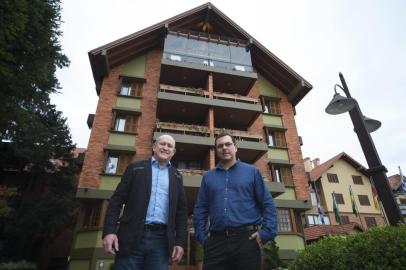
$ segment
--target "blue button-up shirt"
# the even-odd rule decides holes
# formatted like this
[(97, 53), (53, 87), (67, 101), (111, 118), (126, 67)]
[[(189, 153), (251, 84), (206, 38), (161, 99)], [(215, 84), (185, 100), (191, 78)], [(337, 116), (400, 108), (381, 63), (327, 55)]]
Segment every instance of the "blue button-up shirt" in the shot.
[[(259, 231), (260, 236), (263, 243), (269, 240), (274, 239), (277, 233), (277, 216), (276, 209), (271, 194), (267, 188), (259, 171), (256, 167), (243, 162), (237, 161), (234, 165), (227, 170), (223, 169), (220, 162), (214, 169), (208, 171), (203, 177), (194, 210), (194, 219), (195, 233), (198, 240), (202, 243), (208, 238), (208, 231), (220, 231), (224, 230), (228, 227), (236, 227), (246, 225), (263, 225)], [(207, 229), (206, 223), (210, 217), (209, 228)]]
[(159, 167), (159, 162), (152, 156), (152, 181), (151, 194), (148, 206), (146, 219), (146, 223), (154, 223), (167, 224), (168, 217), (169, 201), (169, 169), (171, 165), (169, 164), (163, 168)]

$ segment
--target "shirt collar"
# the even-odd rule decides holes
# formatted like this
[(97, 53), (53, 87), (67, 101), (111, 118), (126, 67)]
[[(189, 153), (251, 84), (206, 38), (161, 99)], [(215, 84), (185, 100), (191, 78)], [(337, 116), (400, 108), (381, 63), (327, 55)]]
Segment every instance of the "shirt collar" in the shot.
[[(159, 164), (157, 160), (158, 159), (153, 158), (155, 157), (153, 155), (151, 158), (151, 164), (154, 165), (156, 164), (159, 168)], [(169, 163), (165, 166), (169, 168), (173, 166), (172, 165), (170, 161)]]
[[(223, 167), (222, 163), (220, 162), (218, 162), (215, 168), (220, 170), (224, 170)], [(241, 160), (237, 159), (235, 164), (232, 165), (229, 169), (230, 169), (237, 165), (240, 161)]]

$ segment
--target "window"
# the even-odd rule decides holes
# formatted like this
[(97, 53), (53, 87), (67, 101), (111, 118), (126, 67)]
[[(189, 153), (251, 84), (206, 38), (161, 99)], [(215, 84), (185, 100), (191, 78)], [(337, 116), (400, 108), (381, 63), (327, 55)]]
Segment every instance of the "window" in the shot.
[(335, 193), (335, 197), (337, 205), (338, 204), (345, 204), (343, 197), (343, 195), (339, 193)]
[(269, 104), (270, 106), (270, 113), (275, 114), (281, 114), (280, 105), (279, 101), (275, 100), (270, 100)]
[(268, 97), (263, 97), (262, 101), (263, 105), (263, 112), (266, 113), (276, 114), (280, 115), (281, 113), (279, 100), (272, 99)]
[(91, 203), (89, 202), (85, 204), (84, 209), (84, 216), (82, 226), (84, 228), (94, 227), (98, 227), (102, 224), (100, 224), (101, 205), (101, 201), (97, 201)]
[(328, 182), (333, 183), (339, 183), (338, 177), (337, 174), (335, 174), (327, 173), (328, 181)]
[(360, 176), (358, 176), (352, 175), (353, 183), (357, 185), (363, 185), (362, 177)]
[(142, 83), (130, 83), (124, 82), (121, 84), (120, 91), (119, 95), (130, 96), (141, 96)]
[(119, 117), (116, 117), (115, 125), (114, 126), (114, 130), (117, 131), (123, 131), (121, 132), (125, 131), (125, 125), (126, 121), (125, 117), (121, 116), (117, 116)]
[(289, 209), (277, 209), (278, 213), (278, 231), (281, 232), (291, 232), (292, 230), (291, 225), (291, 221), (289, 211)]
[(125, 132), (135, 133), (137, 129), (137, 125), (138, 117), (135, 115), (128, 115), (121, 113), (116, 113), (115, 119), (112, 127), (114, 131)]
[(375, 217), (365, 217), (365, 222), (368, 228), (373, 227), (371, 226), (375, 226), (377, 225)]
[(350, 223), (349, 218), (348, 216), (341, 215), (340, 218), (341, 224), (349, 224)]
[(115, 155), (109, 155), (107, 159), (106, 165), (105, 168), (105, 173), (111, 174), (115, 174), (117, 172), (117, 168), (118, 162), (119, 157)]
[(315, 191), (311, 191), (310, 196), (311, 194), (311, 198), (312, 206), (318, 206), (318, 202), (316, 193)]
[(326, 215), (323, 216), (323, 221), (321, 220), (321, 216), (317, 215), (308, 215), (307, 218), (307, 222), (309, 226), (316, 225), (322, 225), (322, 224), (326, 225), (330, 225), (330, 221), (328, 216)]
[(287, 147), (287, 145), (284, 132), (272, 130), (273, 129), (266, 129), (267, 136), (268, 140), (268, 146), (275, 147)]
[(274, 174), (273, 181), (276, 182), (282, 182), (287, 185), (294, 185), (293, 180), (293, 176), (290, 168), (288, 167), (274, 167)]
[(105, 168), (105, 173), (110, 174), (123, 174), (128, 165), (131, 161), (132, 159), (132, 155), (127, 154), (123, 154), (119, 155), (119, 154), (110, 153), (107, 158), (107, 160)]
[(121, 86), (120, 91), (120, 95), (130, 96), (131, 94), (131, 84), (127, 83), (122, 83)]
[(358, 198), (361, 206), (362, 205), (369, 206), (370, 204), (370, 203), (369, 199), (367, 195), (358, 195)]

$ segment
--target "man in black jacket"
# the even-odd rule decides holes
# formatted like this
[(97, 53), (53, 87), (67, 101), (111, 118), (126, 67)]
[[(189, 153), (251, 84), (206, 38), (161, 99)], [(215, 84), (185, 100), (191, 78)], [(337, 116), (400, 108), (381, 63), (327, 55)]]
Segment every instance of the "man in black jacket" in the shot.
[[(170, 135), (161, 135), (153, 145), (153, 155), (150, 159), (134, 162), (129, 165), (109, 202), (105, 217), (103, 233), (103, 243), (105, 251), (112, 254), (117, 254), (115, 260), (115, 270), (163, 270), (168, 268), (169, 253), (173, 262), (178, 262), (182, 258), (187, 240), (187, 206), (182, 177), (177, 170), (170, 166), (170, 160), (175, 153), (175, 141)], [(121, 220), (119, 218), (122, 210)]]

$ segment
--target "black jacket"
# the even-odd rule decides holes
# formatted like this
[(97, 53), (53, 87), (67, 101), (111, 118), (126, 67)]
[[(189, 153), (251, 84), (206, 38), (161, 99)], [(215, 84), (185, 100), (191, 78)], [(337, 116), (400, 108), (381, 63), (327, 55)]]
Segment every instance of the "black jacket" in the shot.
[[(129, 255), (131, 251), (139, 245), (142, 239), (147, 211), (151, 193), (152, 175), (151, 159), (131, 163), (127, 168), (122, 178), (109, 202), (105, 217), (103, 232), (103, 237), (108, 234), (117, 234), (119, 241), (119, 254), (124, 256)], [(187, 240), (187, 205), (182, 176), (175, 168), (169, 168), (169, 208), (167, 230), (169, 255), (171, 254), (174, 245), (182, 246), (185, 251)], [(125, 205), (121, 219), (119, 220), (120, 213), (123, 205)]]

